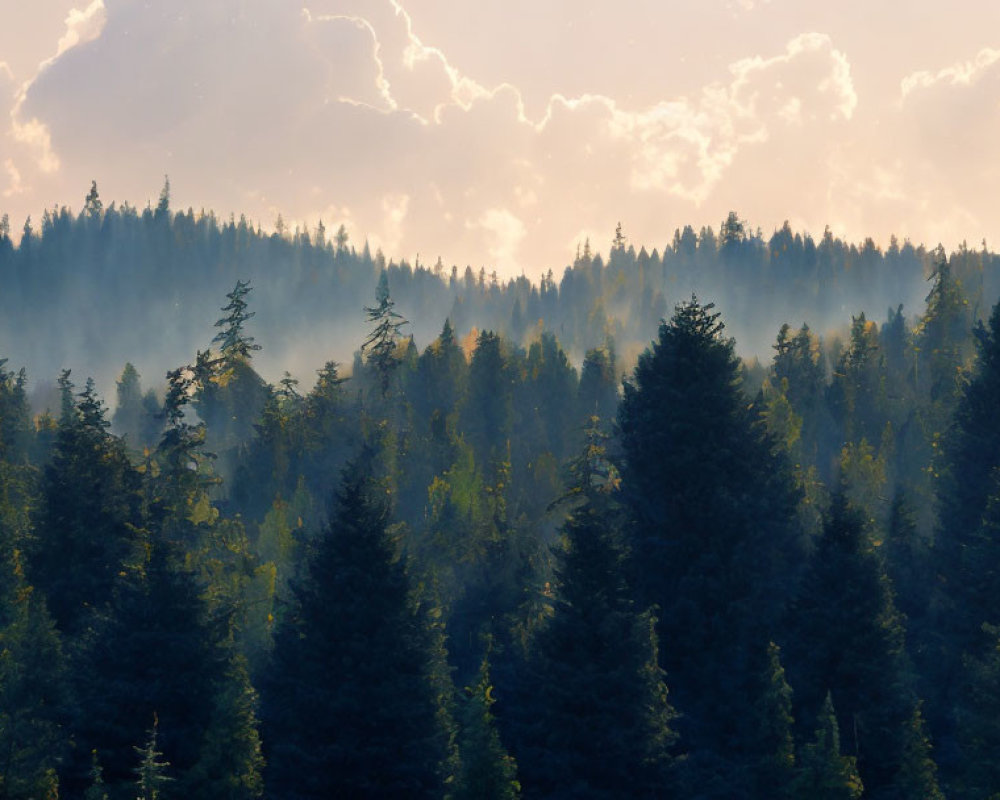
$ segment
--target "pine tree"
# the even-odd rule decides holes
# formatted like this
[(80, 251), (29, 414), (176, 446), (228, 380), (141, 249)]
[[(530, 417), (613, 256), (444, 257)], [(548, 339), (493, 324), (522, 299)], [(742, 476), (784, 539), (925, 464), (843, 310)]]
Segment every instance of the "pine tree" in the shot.
[(746, 765), (736, 763), (744, 749), (731, 743), (753, 735), (745, 727), (755, 700), (744, 691), (750, 678), (750, 653), (763, 642), (780, 638), (778, 629), (784, 608), (794, 586), (801, 548), (795, 522), (797, 495), (789, 466), (739, 389), (740, 364), (716, 312), (694, 299), (677, 307), (674, 317), (660, 326), (658, 339), (639, 359), (633, 378), (626, 382), (618, 419), (622, 449), (622, 492), (629, 516), (634, 569), (642, 602), (660, 606), (659, 635), (666, 644), (661, 656), (681, 718), (677, 721), (681, 739), (692, 753), (721, 760), (707, 769), (716, 774), (730, 773), (737, 784)]
[(751, 741), (757, 753), (756, 762), (751, 768), (757, 797), (791, 797), (790, 791), (795, 775), (795, 758), (793, 732), (792, 691), (787, 681), (780, 659), (780, 648), (771, 641), (768, 646), (764, 663), (758, 673), (759, 686), (751, 687), (757, 699), (754, 710), (756, 734)]
[[(988, 325), (979, 325), (975, 331), (978, 349), (978, 361), (956, 409), (953, 423), (945, 439), (943, 472), (939, 489), (940, 525), (935, 544), (943, 582), (944, 617), (938, 623), (946, 643), (941, 647), (952, 654), (949, 660), (955, 669), (957, 654), (975, 649), (982, 623), (1000, 624), (1000, 602), (993, 566), (1000, 552), (1000, 540), (995, 534), (1000, 518), (1000, 421), (996, 411), (1000, 398), (1000, 306), (999, 302), (993, 309)], [(991, 503), (997, 504), (991, 513)]]
[(51, 797), (50, 792), (55, 785), (55, 772), (62, 764), (68, 749), (68, 737), (63, 725), (67, 700), (65, 664), (59, 636), (47, 611), (42, 597), (26, 581), (20, 565), (18, 551), (0, 553), (0, 797), (21, 800)]
[(959, 763), (951, 768), (956, 796), (962, 798), (993, 798), (1000, 795), (1000, 763), (996, 756), (1000, 743), (1000, 627), (985, 624), (982, 635), (992, 643), (981, 655), (964, 657), (954, 710), (957, 727), (957, 738), (960, 749)]
[(800, 758), (801, 770), (796, 786), (796, 796), (813, 800), (856, 800), (862, 796), (864, 788), (856, 767), (855, 757), (841, 755), (839, 727), (831, 696), (828, 692), (817, 720), (814, 742), (804, 747)]
[(520, 785), (517, 779), (517, 764), (502, 745), (492, 708), (496, 702), (490, 671), (490, 649), (489, 645), (481, 663), (477, 685), (467, 688), (460, 719), (461, 726), (460, 747), (461, 767), (456, 781), (455, 800), (516, 800), (520, 795)]
[(398, 365), (396, 350), (401, 328), (408, 323), (394, 308), (394, 303), (390, 296), (387, 271), (383, 270), (380, 274), (376, 292), (376, 305), (365, 308), (368, 320), (374, 326), (362, 346), (362, 351), (367, 357), (367, 363), (374, 368), (378, 379), (378, 383), (383, 399), (387, 396), (394, 371)]
[(167, 768), (171, 766), (169, 761), (161, 761), (163, 753), (157, 750), (158, 727), (159, 723), (158, 716), (154, 713), (152, 726), (149, 730), (145, 745), (141, 747), (135, 746), (134, 750), (140, 757), (140, 762), (134, 771), (137, 777), (136, 784), (138, 792), (136, 800), (160, 800), (164, 789), (172, 779), (167, 773)]
[(103, 776), (103, 769), (100, 764), (96, 749), (92, 751), (92, 765), (90, 773), (90, 784), (83, 796), (84, 800), (109, 800)]
[(198, 793), (190, 780), (191, 772), (199, 762), (206, 736), (212, 725), (214, 701), (225, 682), (226, 656), (223, 634), (209, 617), (195, 576), (184, 566), (182, 553), (158, 532), (144, 533), (134, 559), (117, 582), (112, 603), (99, 620), (76, 669), (76, 709), (75, 734), (79, 748), (78, 763), (70, 790), (82, 791), (86, 766), (80, 761), (95, 748), (100, 753), (110, 794), (115, 797), (133, 780), (135, 742), (150, 742), (146, 725), (155, 713), (159, 722), (156, 744), (170, 763), (181, 796), (207, 800), (211, 795)]
[(227, 365), (232, 365), (237, 362), (246, 362), (250, 360), (252, 352), (259, 351), (262, 347), (254, 343), (254, 338), (244, 332), (245, 323), (257, 313), (248, 311), (247, 297), (252, 290), (250, 282), (238, 280), (233, 290), (225, 296), (230, 302), (221, 310), (228, 313), (216, 322), (215, 326), (222, 329), (213, 340), (213, 344), (219, 343), (221, 354)]
[(844, 729), (852, 732), (844, 750), (855, 758), (868, 791), (878, 793), (890, 786), (901, 764), (905, 727), (915, 702), (907, 680), (902, 619), (894, 606), (891, 587), (863, 520), (841, 491), (834, 496), (824, 530), (813, 554), (794, 608), (789, 644), (792, 679), (802, 710), (817, 709), (825, 692), (833, 692)]
[(574, 507), (563, 528), (563, 546), (557, 556), (555, 596), (551, 616), (529, 643), (522, 687), (509, 709), (515, 721), (513, 743), (526, 795), (557, 797), (657, 797), (664, 791), (671, 762), (669, 752), (676, 738), (671, 726), (674, 715), (657, 657), (658, 643), (652, 613), (638, 611), (625, 576), (625, 554), (616, 525), (611, 495), (618, 478), (604, 460), (603, 444), (597, 431), (591, 431), (587, 446), (574, 465)]
[(386, 505), (376, 496), (368, 468), (357, 464), (345, 472), (344, 482), (337, 495), (332, 521), (317, 545), (306, 577), (295, 587), (296, 603), (275, 635), (274, 659), (262, 692), (267, 793), (291, 800), (317, 796), (437, 797), (442, 789), (439, 767), (446, 758), (448, 732), (443, 726), (433, 681), (432, 638), (426, 623), (412, 598), (403, 564), (395, 558)]
[(213, 711), (199, 758), (188, 781), (190, 795), (215, 800), (252, 800), (261, 796), (263, 791), (262, 771), (264, 766), (257, 717), (257, 694), (250, 682), (245, 658), (237, 653), (232, 656), (213, 702)]
[(937, 780), (937, 767), (931, 755), (931, 745), (919, 703), (917, 704), (905, 727), (902, 756), (898, 772), (893, 783), (893, 789), (900, 800), (911, 798), (921, 798), (921, 800), (945, 800)]
[(89, 380), (86, 389), (64, 413), (58, 430), (54, 452), (44, 471), (41, 502), (36, 517), (36, 529), (27, 564), (29, 578), (44, 594), (56, 624), (65, 633), (76, 636), (94, 612), (110, 600), (113, 583), (131, 549), (142, 514), (141, 477), (130, 464), (123, 442), (109, 434), (105, 411)]

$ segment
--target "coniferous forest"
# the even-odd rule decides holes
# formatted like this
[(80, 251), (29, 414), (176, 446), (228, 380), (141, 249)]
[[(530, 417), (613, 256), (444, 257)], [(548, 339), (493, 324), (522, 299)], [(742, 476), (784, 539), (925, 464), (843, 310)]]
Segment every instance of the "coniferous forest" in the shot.
[(500, 279), (484, 269), (392, 261), (336, 230), (259, 226), (171, 208), (169, 182), (155, 207), (105, 206), (94, 184), (80, 213), (57, 207), (16, 235), (0, 223), (0, 771), (0, 797), (107, 800), (377, 797), (480, 798), (988, 798), (1000, 795), (1000, 259), (988, 249), (947, 251), (892, 241), (887, 249), (782, 228), (766, 236), (733, 213), (716, 230), (681, 228), (651, 251), (630, 243), (619, 225), (604, 256), (588, 241), (560, 277)]

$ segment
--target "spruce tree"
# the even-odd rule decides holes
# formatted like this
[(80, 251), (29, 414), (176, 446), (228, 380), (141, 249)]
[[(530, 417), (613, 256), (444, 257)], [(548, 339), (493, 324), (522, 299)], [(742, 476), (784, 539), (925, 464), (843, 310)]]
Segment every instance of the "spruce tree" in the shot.
[(653, 613), (640, 611), (627, 582), (625, 556), (611, 495), (618, 476), (607, 468), (600, 436), (592, 430), (585, 450), (574, 466), (573, 507), (563, 528), (563, 545), (557, 553), (556, 580), (551, 616), (530, 640), (521, 688), (507, 706), (513, 722), (513, 745), (525, 794), (534, 797), (660, 797), (666, 790), (675, 735), (671, 725), (675, 714), (668, 701), (664, 675), (658, 663), (658, 644)]
[(831, 696), (828, 691), (818, 718), (814, 741), (803, 748), (800, 759), (801, 769), (795, 788), (797, 797), (813, 800), (857, 800), (865, 790), (857, 770), (855, 757), (841, 755), (839, 727)]
[(629, 516), (634, 571), (642, 603), (659, 605), (662, 664), (669, 677), (674, 700), (682, 716), (676, 725), (686, 748), (714, 763), (706, 768), (715, 775), (730, 774), (733, 785), (745, 783), (742, 742), (754, 736), (747, 726), (755, 699), (747, 694), (752, 651), (768, 640), (779, 640), (780, 619), (795, 582), (801, 550), (795, 519), (797, 495), (789, 466), (740, 389), (740, 365), (731, 339), (724, 338), (719, 314), (694, 299), (678, 306), (672, 319), (660, 326), (658, 339), (640, 357), (632, 379), (626, 382), (618, 419), (622, 450), (622, 492)]
[(161, 760), (164, 754), (157, 749), (158, 730), (159, 720), (154, 711), (152, 726), (149, 730), (145, 745), (141, 747), (137, 746), (133, 748), (140, 759), (139, 765), (135, 768), (137, 793), (136, 800), (159, 800), (163, 795), (163, 791), (169, 784), (172, 779), (167, 770), (171, 766), (169, 761)]
[(931, 744), (919, 703), (917, 704), (905, 726), (903, 742), (903, 751), (899, 769), (893, 783), (893, 789), (899, 800), (908, 800), (908, 798), (921, 798), (921, 800), (945, 800), (937, 780), (937, 767), (931, 755)]
[(413, 600), (403, 564), (397, 560), (388, 530), (388, 510), (369, 478), (368, 469), (357, 464), (345, 472), (344, 482), (337, 494), (331, 522), (318, 543), (306, 577), (295, 587), (295, 603), (276, 633), (273, 661), (262, 691), (267, 790), (270, 795), (288, 799), (339, 796), (392, 797), (438, 797), (442, 789), (439, 767), (447, 756), (448, 732), (442, 722), (440, 704), (432, 682), (434, 669), (431, 634), (422, 613)]
[(144, 533), (133, 559), (117, 582), (111, 605), (99, 620), (76, 669), (76, 719), (74, 727), (79, 751), (71, 791), (83, 785), (89, 753), (96, 748), (100, 755), (109, 792), (114, 798), (133, 780), (136, 742), (149, 743), (148, 726), (155, 713), (159, 721), (157, 745), (171, 765), (180, 796), (209, 799), (188, 778), (200, 760), (206, 735), (212, 724), (215, 698), (225, 680), (226, 656), (223, 633), (208, 617), (195, 576), (185, 567), (182, 552), (158, 533)]
[(801, 710), (817, 709), (827, 691), (835, 697), (842, 730), (851, 731), (843, 746), (846, 753), (857, 758), (859, 771), (869, 792), (881, 792), (890, 787), (902, 761), (905, 728), (915, 702), (906, 672), (903, 620), (894, 606), (891, 586), (861, 514), (850, 506), (842, 490), (835, 494), (825, 526), (805, 574), (792, 616), (788, 663)]
[(934, 547), (942, 576), (942, 609), (938, 625), (942, 639), (941, 649), (947, 653), (952, 669), (958, 669), (957, 655), (963, 652), (981, 652), (980, 628), (983, 623), (1000, 624), (1000, 595), (993, 565), (1000, 554), (1000, 539), (996, 535), (1000, 520), (1000, 418), (996, 411), (1000, 400), (1000, 306), (999, 302), (994, 308), (987, 326), (980, 324), (975, 331), (978, 350), (978, 361), (958, 403), (953, 422), (944, 440), (944, 455), (939, 491), (940, 523)]
[(368, 320), (374, 326), (362, 346), (362, 351), (366, 356), (368, 364), (373, 367), (377, 376), (380, 391), (383, 398), (387, 397), (394, 372), (399, 363), (396, 354), (396, 350), (401, 328), (408, 323), (394, 308), (394, 303), (390, 296), (387, 271), (383, 270), (380, 274), (376, 290), (376, 305), (365, 308)]
[(460, 739), (460, 770), (456, 781), (455, 800), (516, 800), (520, 795), (520, 785), (517, 779), (517, 764), (505, 749), (501, 740), (492, 708), (496, 702), (490, 671), (490, 649), (489, 645), (480, 667), (478, 681), (475, 686), (466, 688), (464, 700), (459, 716), (461, 732)]
[(41, 595), (26, 582), (17, 550), (0, 552), (0, 797), (21, 800), (50, 797), (50, 791), (57, 785), (56, 770), (62, 768), (69, 742), (64, 725), (68, 698), (64, 659), (60, 639)]
[(135, 540), (135, 532), (142, 523), (141, 476), (130, 464), (123, 442), (109, 434), (105, 411), (89, 380), (87, 387), (64, 413), (59, 426), (54, 452), (44, 471), (41, 500), (35, 519), (36, 530), (29, 548), (28, 578), (45, 594), (49, 608), (60, 630), (72, 636), (78, 635), (94, 613), (110, 600), (114, 581)]

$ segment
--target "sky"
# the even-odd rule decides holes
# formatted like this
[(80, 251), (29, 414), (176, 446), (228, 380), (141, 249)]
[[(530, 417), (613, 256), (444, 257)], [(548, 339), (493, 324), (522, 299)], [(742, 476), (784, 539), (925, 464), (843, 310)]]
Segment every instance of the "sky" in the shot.
[(825, 227), (855, 242), (870, 236), (884, 247), (892, 236), (932, 245), (1000, 243), (1000, 3), (990, 0), (846, 0), (464, 0), (0, 0), (0, 213), (8, 212), (15, 237), (29, 214), (36, 224), (45, 208), (66, 205), (78, 212), (94, 179), (105, 202), (155, 203), (168, 174), (173, 208), (213, 209), (220, 217), (243, 214), (271, 230), (280, 214), (288, 227), (345, 226), (356, 246), (366, 241), (390, 258), (484, 267), (505, 277), (560, 272), (585, 240), (605, 253), (619, 221), (630, 243), (662, 248), (680, 225), (718, 225), (732, 209), (767, 236), (785, 221), (819, 238)]

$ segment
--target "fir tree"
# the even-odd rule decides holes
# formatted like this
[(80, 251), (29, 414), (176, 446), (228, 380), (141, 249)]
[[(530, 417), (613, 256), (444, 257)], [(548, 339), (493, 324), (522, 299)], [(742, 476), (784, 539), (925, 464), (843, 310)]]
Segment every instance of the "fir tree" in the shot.
[(937, 767), (931, 755), (931, 744), (919, 703), (917, 704), (905, 726), (902, 756), (898, 772), (893, 783), (893, 788), (899, 800), (907, 800), (911, 798), (921, 798), (921, 800), (945, 800), (937, 780)]
[(362, 351), (367, 357), (367, 363), (374, 368), (378, 379), (378, 383), (383, 399), (387, 396), (394, 371), (398, 364), (396, 350), (401, 328), (408, 323), (394, 308), (394, 303), (390, 297), (387, 272), (383, 270), (380, 274), (376, 292), (376, 305), (365, 308), (368, 320), (374, 326), (362, 346)]
[(65, 663), (59, 636), (48, 613), (43, 599), (26, 581), (20, 564), (18, 551), (0, 552), (0, 797), (21, 800), (52, 797), (51, 791), (57, 786), (56, 768), (62, 767), (68, 748), (68, 737), (63, 725), (65, 706), (67, 702)]
[(520, 785), (517, 779), (517, 764), (502, 745), (492, 708), (496, 702), (490, 671), (490, 645), (481, 664), (477, 685), (466, 688), (463, 708), (460, 715), (461, 732), (460, 743), (461, 768), (456, 781), (455, 800), (516, 800), (520, 795)]
[(841, 754), (839, 728), (831, 696), (828, 692), (817, 720), (814, 742), (804, 747), (800, 758), (801, 768), (796, 785), (796, 796), (813, 800), (856, 800), (862, 796), (864, 788), (856, 767), (856, 758)]
[(292, 800), (322, 796), (409, 797), (437, 797), (441, 791), (440, 766), (447, 756), (447, 730), (443, 728), (434, 687), (431, 633), (411, 596), (403, 564), (396, 559), (388, 531), (387, 507), (377, 497), (366, 468), (356, 465), (345, 472), (344, 484), (338, 492), (332, 521), (317, 545), (307, 576), (296, 586), (296, 605), (276, 633), (273, 663), (262, 694), (268, 794)]
[(158, 716), (154, 713), (152, 726), (149, 730), (145, 745), (141, 747), (135, 746), (134, 750), (140, 757), (139, 765), (135, 768), (137, 795), (136, 800), (158, 800), (162, 797), (164, 789), (172, 779), (167, 773), (167, 768), (171, 766), (169, 761), (162, 761), (163, 753), (157, 750), (158, 727), (159, 723)]
[(790, 640), (792, 679), (802, 709), (818, 708), (825, 692), (833, 692), (841, 720), (851, 735), (845, 744), (845, 752), (856, 757), (861, 775), (869, 792), (883, 792), (890, 786), (902, 760), (905, 727), (915, 701), (907, 679), (902, 618), (894, 606), (891, 587), (879, 555), (875, 550), (863, 519), (840, 491), (834, 496), (829, 515), (807, 571), (794, 610)]
[(625, 577), (625, 554), (616, 525), (611, 494), (618, 478), (604, 460), (603, 445), (597, 431), (592, 431), (586, 448), (574, 464), (575, 486), (570, 495), (576, 502), (563, 528), (563, 547), (558, 554), (557, 581), (551, 619), (540, 628), (529, 644), (522, 689), (513, 699), (514, 749), (526, 795), (550, 797), (658, 797), (664, 792), (671, 762), (669, 752), (676, 738), (671, 726), (674, 715), (657, 657), (658, 643), (652, 613), (638, 611)]
[(114, 581), (131, 549), (142, 515), (141, 478), (130, 463), (122, 441), (110, 435), (104, 410), (91, 381), (86, 389), (64, 414), (59, 426), (53, 455), (44, 472), (40, 506), (37, 511), (35, 537), (29, 549), (28, 568), (29, 579), (45, 594), (53, 618), (64, 633), (76, 635), (94, 612), (110, 600)]
[(90, 773), (90, 784), (83, 796), (84, 800), (109, 800), (103, 776), (103, 769), (99, 761), (97, 750), (92, 750), (92, 765)]
[(721, 760), (706, 769), (717, 775), (730, 774), (733, 785), (744, 782), (745, 764), (737, 763), (745, 749), (732, 745), (756, 734), (746, 727), (755, 699), (746, 695), (752, 651), (777, 635), (782, 612), (794, 586), (801, 547), (795, 524), (797, 496), (789, 467), (739, 388), (740, 365), (717, 313), (693, 299), (677, 307), (674, 317), (660, 326), (658, 339), (639, 359), (633, 378), (626, 382), (618, 419), (622, 444), (623, 495), (629, 516), (634, 569), (642, 602), (659, 604), (659, 634), (666, 644), (661, 656), (681, 718), (677, 723), (682, 742), (694, 753)]
[(213, 344), (219, 343), (222, 357), (229, 366), (238, 361), (245, 362), (250, 360), (252, 352), (259, 351), (262, 347), (254, 343), (254, 338), (244, 332), (245, 323), (257, 313), (248, 311), (247, 297), (252, 290), (249, 281), (237, 281), (233, 290), (227, 294), (228, 304), (221, 309), (228, 314), (216, 321), (215, 326), (222, 329), (213, 340)]

